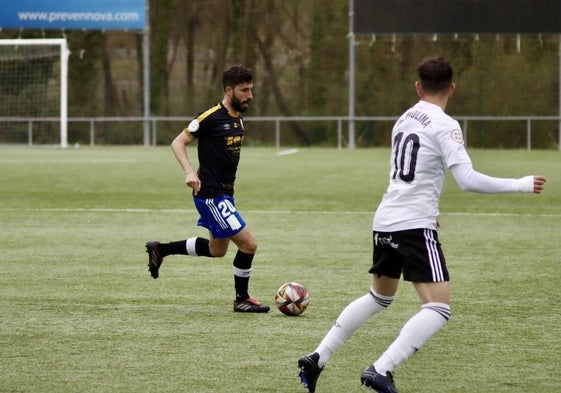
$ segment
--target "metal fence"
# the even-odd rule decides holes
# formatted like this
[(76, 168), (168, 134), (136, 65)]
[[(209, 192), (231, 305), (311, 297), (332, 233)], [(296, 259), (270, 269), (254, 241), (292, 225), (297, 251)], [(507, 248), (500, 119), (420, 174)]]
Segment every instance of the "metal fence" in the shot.
[[(267, 127), (268, 137), (277, 149), (284, 147), (294, 147), (289, 143), (283, 143), (283, 135), (287, 133), (288, 123), (307, 123), (332, 124), (329, 133), (335, 134), (329, 136), (330, 143), (340, 149), (344, 147), (354, 148), (356, 137), (354, 124), (371, 125), (383, 122), (385, 131), (391, 130), (391, 124), (398, 118), (390, 116), (356, 117), (351, 128), (351, 119), (346, 116), (277, 116), (275, 117), (244, 117), (245, 123), (259, 122), (273, 125)], [(133, 139), (146, 146), (154, 146), (158, 144), (159, 129), (167, 123), (173, 122), (185, 125), (191, 121), (191, 117), (156, 117), (147, 118), (141, 117), (84, 117), (68, 118), (69, 141), (72, 145), (72, 131), (78, 124), (82, 128), (87, 127), (87, 143), (91, 146), (98, 144), (97, 140), (107, 124), (116, 123), (122, 127), (127, 124), (132, 125), (127, 132), (135, 134)], [(547, 128), (549, 148), (553, 146), (561, 151), (561, 116), (455, 116), (462, 126), (465, 142), (469, 145), (473, 139), (481, 138), (482, 133), (488, 131), (481, 131), (481, 124), (488, 122), (512, 122), (519, 123), (517, 134), (525, 133), (521, 138), (525, 139), (525, 147), (528, 151), (535, 147), (533, 140), (537, 125), (544, 122), (549, 124)], [(12, 117), (0, 117), (0, 143), (26, 144), (30, 146), (42, 144), (58, 144), (57, 135), (50, 135), (51, 142), (36, 141), (37, 128), (41, 125), (50, 124), (51, 129), (56, 129), (60, 124), (60, 119), (55, 117), (32, 118)], [(19, 135), (25, 129), (25, 137), (20, 136), (12, 140), (2, 134), (2, 129), (8, 128), (15, 123), (19, 126)], [(542, 142), (538, 148), (544, 147)], [(522, 131), (519, 124), (523, 124)], [(384, 139), (386, 145), (389, 140)]]

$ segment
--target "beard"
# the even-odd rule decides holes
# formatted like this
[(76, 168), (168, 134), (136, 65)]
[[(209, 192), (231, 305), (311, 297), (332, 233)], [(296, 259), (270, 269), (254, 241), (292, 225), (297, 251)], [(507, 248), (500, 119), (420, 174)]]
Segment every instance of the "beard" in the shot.
[(233, 109), (239, 112), (245, 112), (245, 111), (249, 106), (249, 100), (242, 102), (234, 93), (231, 100), (231, 104)]

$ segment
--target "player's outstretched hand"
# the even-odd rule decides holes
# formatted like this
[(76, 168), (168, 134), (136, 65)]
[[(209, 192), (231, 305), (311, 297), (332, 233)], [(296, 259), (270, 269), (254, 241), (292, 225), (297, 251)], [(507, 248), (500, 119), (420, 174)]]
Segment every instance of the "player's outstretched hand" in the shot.
[(534, 175), (534, 193), (539, 194), (541, 193), (544, 187), (545, 181), (546, 183), (546, 179), (545, 177), (540, 175), (536, 175), (535, 177)]

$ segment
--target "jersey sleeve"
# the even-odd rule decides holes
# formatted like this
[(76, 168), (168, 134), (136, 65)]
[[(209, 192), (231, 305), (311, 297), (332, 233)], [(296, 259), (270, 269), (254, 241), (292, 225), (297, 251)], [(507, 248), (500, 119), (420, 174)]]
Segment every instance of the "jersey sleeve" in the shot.
[(218, 104), (205, 111), (198, 114), (189, 124), (184, 130), (184, 132), (191, 135), (195, 138), (199, 138), (200, 134), (204, 131), (205, 128), (211, 128), (214, 124), (213, 115), (222, 107)]
[(492, 177), (481, 173), (474, 170), (471, 164), (458, 164), (452, 166), (450, 170), (458, 186), (464, 191), (468, 191), (482, 193), (514, 193), (519, 192), (526, 193), (530, 193), (534, 191), (534, 176), (527, 176), (517, 179)]
[(462, 131), (458, 122), (450, 118), (448, 118), (441, 126), (442, 131), (439, 132), (438, 139), (442, 153), (443, 160), (447, 168), (449, 168), (454, 165), (466, 163), (471, 165), (471, 159), (466, 150)]
[(198, 119), (196, 118), (195, 117), (183, 131), (187, 134), (190, 135), (195, 138), (198, 138), (199, 134), (200, 127), (200, 123)]

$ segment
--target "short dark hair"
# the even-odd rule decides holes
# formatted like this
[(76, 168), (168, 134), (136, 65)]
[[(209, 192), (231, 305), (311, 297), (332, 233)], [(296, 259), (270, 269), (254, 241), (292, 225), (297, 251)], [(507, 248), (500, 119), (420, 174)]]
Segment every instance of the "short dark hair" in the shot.
[(427, 57), (419, 64), (417, 70), (423, 90), (429, 93), (437, 93), (448, 90), (452, 82), (453, 74), (453, 69), (450, 60), (443, 56)]
[(253, 81), (252, 70), (242, 65), (234, 65), (228, 69), (223, 72), (222, 81), (223, 86), (224, 90), (227, 86), (233, 87), (232, 88), (242, 83), (249, 83)]

